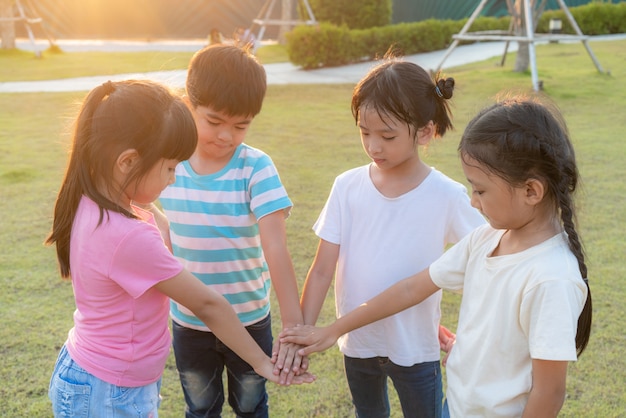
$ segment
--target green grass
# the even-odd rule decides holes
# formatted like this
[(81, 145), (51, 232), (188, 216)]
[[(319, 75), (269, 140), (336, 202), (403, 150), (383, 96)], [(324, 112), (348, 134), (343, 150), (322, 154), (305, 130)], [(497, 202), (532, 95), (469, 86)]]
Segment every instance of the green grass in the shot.
[[(0, 81), (29, 81), (101, 75), (186, 69), (193, 52), (162, 52), (158, 51), (136, 52), (83, 52), (83, 53), (44, 51), (41, 58), (37, 58), (31, 51), (15, 50), (0, 50)], [(264, 45), (257, 50), (257, 57), (263, 64), (289, 61), (284, 45)]]
[[(0, 94), (0, 235), (3, 240), (0, 256), (0, 323), (0, 378), (0, 417), (50, 417), (46, 387), (56, 356), (72, 323), (73, 302), (71, 286), (59, 278), (53, 249), (41, 245), (50, 227), (52, 207), (63, 174), (69, 137), (66, 130), (84, 93)], [(580, 230), (586, 246), (594, 304), (594, 322), (590, 345), (579, 361), (570, 366), (566, 400), (561, 417), (621, 417), (626, 409), (626, 336), (622, 324), (626, 294), (625, 236), (626, 214), (626, 189), (624, 165), (626, 146), (622, 133), (626, 124), (626, 41), (591, 43), (594, 53), (612, 76), (598, 73), (581, 44), (553, 44), (537, 47), (539, 73), (548, 95), (555, 99), (566, 117), (575, 146), (583, 180), (579, 203)], [(317, 242), (311, 227), (324, 203), (335, 175), (366, 162), (349, 108), (352, 85), (306, 86), (270, 86), (264, 108), (251, 127), (247, 142), (270, 153), (296, 206), (288, 222), (288, 239), (300, 286), (313, 257)], [(499, 57), (447, 71), (458, 82), (453, 103), (455, 130), (420, 152), (424, 160), (457, 180), (464, 181), (455, 149), (462, 131), (469, 118), (502, 90), (529, 90), (530, 74), (513, 74), (509, 68), (498, 68)], [(271, 417), (349, 417), (353, 414), (337, 348), (311, 357), (311, 369), (319, 378), (313, 385), (285, 388), (269, 385)], [(182, 417), (184, 403), (171, 357), (164, 374), (162, 417)], [(454, 328), (459, 298), (444, 292), (443, 323)], [(320, 323), (329, 323), (335, 315), (332, 293), (324, 305)], [(103, 56), (93, 67), (94, 74), (104, 61), (113, 61), (116, 55)], [(391, 389), (393, 417), (401, 415)], [(278, 309), (274, 309), (275, 324), (279, 323)], [(163, 62), (168, 62), (173, 55), (162, 55)], [(515, 55), (511, 55), (506, 61), (512, 64)], [(164, 64), (153, 62), (157, 70)]]

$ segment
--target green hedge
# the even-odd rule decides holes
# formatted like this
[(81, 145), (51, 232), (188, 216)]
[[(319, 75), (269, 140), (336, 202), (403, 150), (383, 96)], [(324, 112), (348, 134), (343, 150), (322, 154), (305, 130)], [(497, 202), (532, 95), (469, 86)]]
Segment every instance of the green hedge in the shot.
[(328, 22), (340, 26), (345, 25), (351, 29), (361, 29), (388, 25), (391, 23), (392, 5), (392, 0), (362, 0), (358, 1), (352, 0), (310, 0), (310, 6), (315, 12), (316, 19), (321, 22)]
[[(287, 34), (287, 52), (291, 62), (306, 69), (337, 66), (374, 59), (382, 57), (391, 47), (405, 55), (427, 52), (447, 48), (452, 40), (452, 35), (459, 33), (467, 20), (432, 20), (383, 26), (366, 29), (350, 29), (345, 25), (340, 26), (329, 23), (321, 23), (316, 26), (298, 26)], [(568, 9), (585, 35), (597, 35), (615, 33), (626, 33), (626, 3), (592, 3)], [(493, 17), (478, 17), (470, 28), (471, 32), (494, 30), (509, 30), (510, 16), (497, 18)], [(563, 21), (563, 33), (570, 34), (575, 33), (562, 11), (544, 11), (537, 25), (537, 33), (548, 33), (549, 19), (558, 18)]]

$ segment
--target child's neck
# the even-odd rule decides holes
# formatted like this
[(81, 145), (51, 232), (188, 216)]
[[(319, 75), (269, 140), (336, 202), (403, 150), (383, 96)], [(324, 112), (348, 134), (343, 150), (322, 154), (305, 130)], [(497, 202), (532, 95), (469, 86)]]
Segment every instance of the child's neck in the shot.
[(220, 159), (205, 155), (200, 155), (196, 151), (188, 160), (195, 173), (199, 175), (209, 175), (218, 172), (224, 168), (232, 158), (232, 155), (228, 156), (228, 158), (224, 158)]
[(505, 255), (518, 253), (535, 246), (551, 238), (562, 231), (561, 227), (557, 219), (551, 218), (547, 218), (540, 222), (532, 222), (527, 224), (520, 228), (512, 229), (508, 229), (502, 237), (498, 246), (492, 253), (493, 256)]
[(389, 198), (395, 198), (407, 193), (420, 185), (431, 171), (431, 168), (418, 159), (406, 163), (388, 170), (381, 170), (374, 165), (370, 165), (370, 177), (374, 185), (381, 194)]

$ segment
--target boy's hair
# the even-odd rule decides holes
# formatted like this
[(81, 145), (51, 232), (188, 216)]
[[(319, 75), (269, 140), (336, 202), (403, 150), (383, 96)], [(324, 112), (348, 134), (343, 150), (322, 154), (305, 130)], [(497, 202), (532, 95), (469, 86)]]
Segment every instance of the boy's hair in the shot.
[(217, 44), (205, 47), (196, 53), (192, 58), (189, 65), (186, 84), (186, 90), (189, 101), (193, 108), (200, 106), (206, 106), (215, 111), (223, 112), (230, 116), (256, 116), (261, 110), (267, 86), (265, 69), (250, 52), (249, 48), (240, 48), (233, 45)]
[(434, 81), (424, 69), (416, 64), (405, 61), (388, 54), (382, 63), (373, 68), (355, 87), (350, 108), (357, 124), (363, 108), (375, 109), (383, 120), (389, 117), (393, 117), (407, 124), (414, 132), (423, 127), (431, 120), (435, 126), (435, 136), (443, 136), (447, 130), (452, 128), (449, 105), (447, 99), (452, 98), (454, 87), (454, 78), (441, 78), (437, 75)]
[[(145, 176), (153, 166), (162, 159), (186, 160), (193, 154), (197, 141), (197, 131), (193, 117), (182, 99), (160, 84), (149, 81), (128, 80), (117, 82), (107, 82), (93, 89), (84, 100), (75, 124), (71, 152), (64, 179), (55, 204), (53, 228), (45, 244), (55, 243), (62, 277), (70, 277), (69, 255), (71, 228), (81, 198), (84, 194), (100, 206), (100, 223), (106, 211), (118, 212), (130, 217), (135, 216), (102, 194), (102, 188), (107, 188), (110, 194), (121, 193), (129, 185)], [(120, 153), (129, 149), (135, 149), (140, 159), (121, 185), (113, 185), (112, 170)]]
[[(461, 158), (470, 157), (495, 175), (503, 179), (513, 186), (524, 184), (529, 178), (536, 178), (546, 185), (548, 198), (553, 205), (555, 213), (560, 214), (561, 221), (568, 238), (570, 249), (577, 258), (581, 274), (587, 283), (587, 271), (582, 244), (576, 229), (576, 216), (573, 196), (579, 181), (579, 176), (574, 151), (565, 122), (557, 107), (546, 99), (519, 96), (505, 99), (483, 110), (469, 122), (462, 136), (459, 148)], [(591, 292), (588, 290), (588, 297), (578, 321), (578, 332), (576, 338), (576, 346), (579, 355), (588, 344), (592, 315)]]

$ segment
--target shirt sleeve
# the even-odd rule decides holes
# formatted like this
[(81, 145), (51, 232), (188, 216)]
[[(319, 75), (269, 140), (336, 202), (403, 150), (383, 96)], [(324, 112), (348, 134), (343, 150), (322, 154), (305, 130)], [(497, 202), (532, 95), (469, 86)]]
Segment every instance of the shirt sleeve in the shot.
[(314, 232), (322, 239), (331, 243), (340, 245), (341, 239), (341, 211), (340, 194), (337, 178), (332, 187), (328, 198), (318, 218), (313, 227)]
[(293, 204), (289, 198), (287, 192), (282, 183), (278, 172), (270, 157), (263, 153), (256, 163), (253, 172), (250, 182), (250, 207), (257, 220), (271, 213), (281, 210), (285, 211), (285, 217), (289, 216), (290, 210)]
[(528, 338), (531, 357), (535, 359), (562, 361), (573, 361), (577, 359), (575, 343), (579, 316), (584, 304), (586, 296), (574, 282), (566, 279), (556, 279), (542, 282), (525, 293), (520, 308), (520, 325)]
[(440, 288), (459, 293), (463, 290), (465, 278), (470, 252), (471, 234), (468, 234), (457, 243), (451, 247), (434, 262), (429, 266), (429, 273), (433, 282)]
[(174, 277), (182, 271), (183, 267), (169, 251), (163, 241), (158, 228), (146, 222), (138, 221), (133, 229), (129, 231), (119, 245), (113, 258), (110, 277), (114, 281), (134, 298), (139, 298), (145, 291), (162, 281)]

